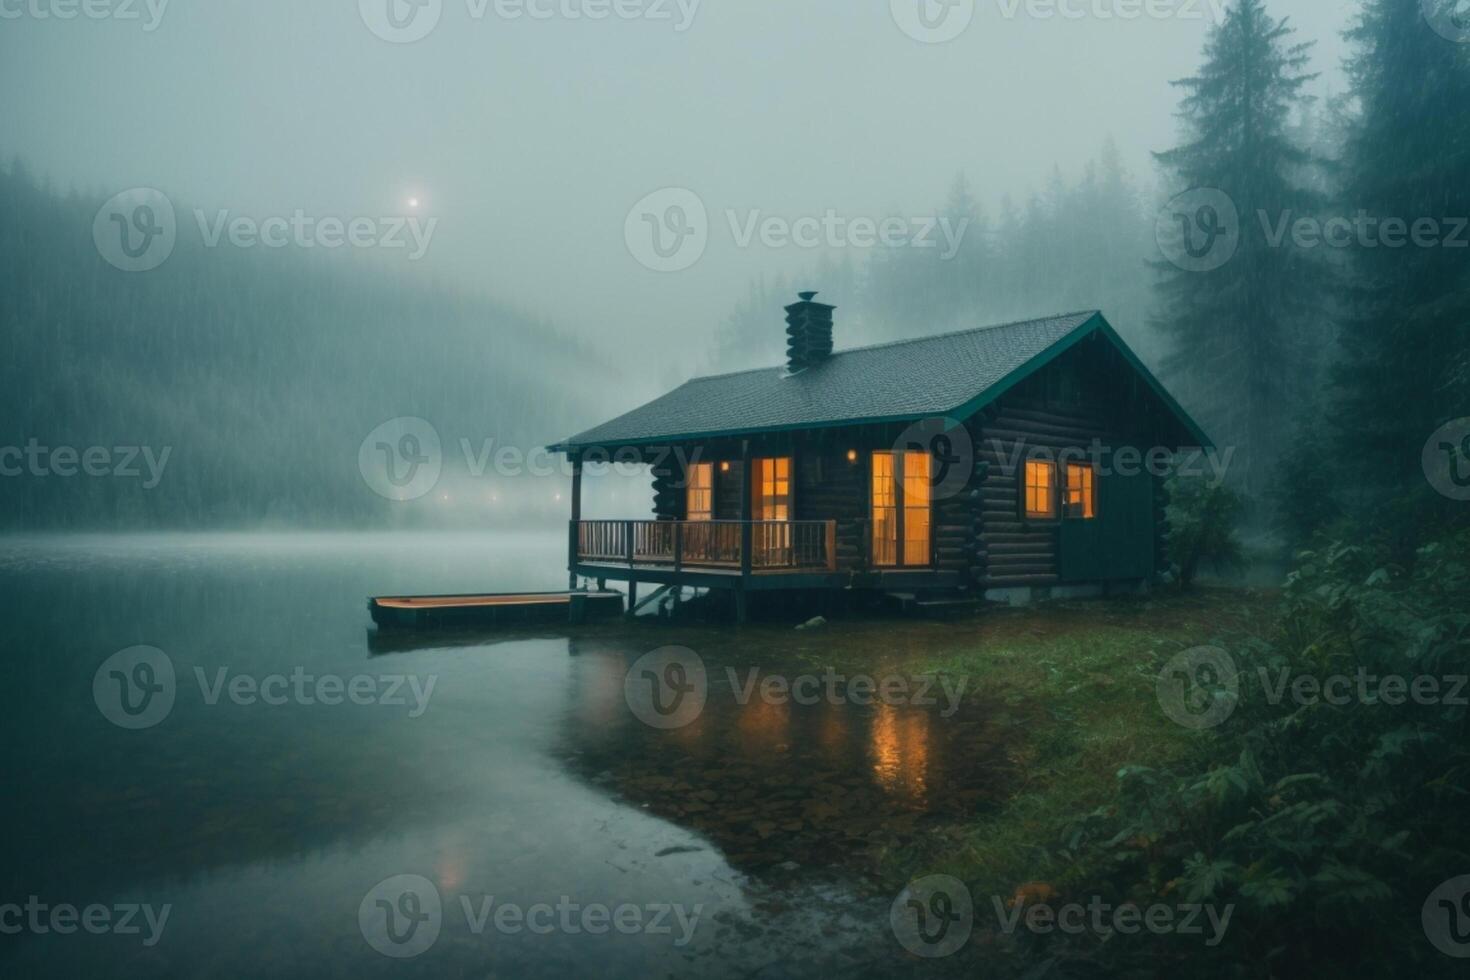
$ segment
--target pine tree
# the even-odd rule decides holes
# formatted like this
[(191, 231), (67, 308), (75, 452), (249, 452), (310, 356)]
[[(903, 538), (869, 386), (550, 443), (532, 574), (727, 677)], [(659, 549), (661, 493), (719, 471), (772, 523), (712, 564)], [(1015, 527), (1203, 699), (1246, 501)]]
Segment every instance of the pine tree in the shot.
[(1228, 196), (1238, 212), (1238, 244), (1231, 260), (1209, 271), (1183, 271), (1166, 262), (1154, 263), (1163, 274), (1155, 324), (1170, 344), (1164, 370), (1179, 383), (1217, 444), (1237, 446), (1235, 480), (1249, 495), (1263, 492), (1270, 467), (1283, 448), (1283, 421), (1301, 413), (1312, 361), (1318, 353), (1305, 341), (1327, 282), (1322, 256), (1292, 247), (1290, 235), (1278, 242), (1270, 230), (1321, 208), (1320, 196), (1298, 182), (1303, 168), (1313, 165), (1312, 155), (1288, 136), (1294, 112), (1311, 102), (1304, 88), (1316, 76), (1306, 71), (1311, 44), (1294, 42), (1288, 20), (1271, 17), (1261, 0), (1238, 0), (1209, 35), (1200, 74), (1173, 83), (1186, 92), (1179, 109), (1186, 142), (1155, 157), (1174, 179), (1178, 190), (1215, 189)]
[(1397, 219), (1412, 229), (1416, 222), (1433, 218), (1445, 235), (1453, 233), (1453, 219), (1470, 215), (1470, 44), (1455, 43), (1433, 30), (1419, 0), (1369, 0), (1357, 25), (1347, 36), (1357, 46), (1348, 67), (1358, 113), (1347, 133), (1342, 210), (1349, 216), (1373, 219), (1375, 247), (1359, 240), (1350, 253), (1353, 286), (1350, 311), (1341, 324), (1342, 361), (1336, 373), (1334, 423), (1350, 484), (1362, 491), (1361, 503), (1379, 512), (1384, 499), (1407, 487), (1417, 488), (1414, 505), (1439, 504), (1418, 471), (1423, 443), (1445, 420), (1470, 415), (1466, 368), (1470, 363), (1470, 249), (1463, 245), (1470, 231), (1461, 231), (1459, 245), (1385, 247), (1382, 243), (1389, 219)]

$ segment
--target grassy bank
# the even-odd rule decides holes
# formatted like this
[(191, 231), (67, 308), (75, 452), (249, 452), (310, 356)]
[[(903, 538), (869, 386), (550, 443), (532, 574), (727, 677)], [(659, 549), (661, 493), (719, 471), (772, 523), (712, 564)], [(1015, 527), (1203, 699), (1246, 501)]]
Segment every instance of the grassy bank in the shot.
[(1071, 602), (989, 612), (955, 631), (961, 634), (916, 667), (967, 678), (971, 692), (1002, 705), (1019, 732), (1012, 753), (1014, 791), (999, 805), (962, 824), (942, 826), (884, 855), (880, 870), (900, 882), (924, 867), (956, 875), (987, 894), (1011, 894), (1025, 882), (1044, 881), (1061, 890), (1092, 872), (1053, 856), (1068, 822), (1116, 798), (1118, 769), (1125, 764), (1167, 766), (1218, 749), (1218, 741), (1175, 724), (1160, 709), (1155, 690), (1160, 666), (1178, 651), (1207, 643), (1231, 646), (1270, 620), (1275, 594), (1256, 590), (1220, 588), (1144, 599)]

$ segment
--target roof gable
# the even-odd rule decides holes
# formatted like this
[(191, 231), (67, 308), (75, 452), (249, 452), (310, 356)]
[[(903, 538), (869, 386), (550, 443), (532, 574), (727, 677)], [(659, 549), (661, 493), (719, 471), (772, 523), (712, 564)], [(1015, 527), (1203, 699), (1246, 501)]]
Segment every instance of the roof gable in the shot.
[(868, 423), (909, 421), (934, 417), (967, 418), (1095, 331), (1106, 335), (1201, 446), (1210, 446), (1207, 438), (1097, 311), (1085, 311), (837, 352), (820, 364), (792, 376), (779, 367), (697, 378), (641, 407), (570, 438), (552, 450), (648, 444)]

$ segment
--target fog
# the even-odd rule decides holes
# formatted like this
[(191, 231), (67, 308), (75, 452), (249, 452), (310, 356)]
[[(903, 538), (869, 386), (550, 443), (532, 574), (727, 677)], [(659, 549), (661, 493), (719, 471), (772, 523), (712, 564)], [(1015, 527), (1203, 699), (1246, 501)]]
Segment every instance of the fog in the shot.
[[(386, 418), (430, 417), (465, 479), (481, 477), (486, 441), (528, 452), (631, 408), (694, 375), (780, 361), (784, 340), (781, 308), (804, 288), (837, 305), (837, 348), (1079, 309), (1099, 308), (1203, 421), (1235, 425), (1197, 378), (1169, 367), (1180, 346), (1167, 338), (1154, 218), (1168, 197), (1199, 183), (1155, 158), (1185, 140), (1178, 80), (1198, 73), (1226, 0), (990, 0), (776, 3), (703, 0), (384, 0), (202, 4), (174, 0), (0, 0), (0, 73), (8, 98), (0, 145), (5, 164), (7, 415), (20, 421), (11, 445), (176, 447), (177, 482), (139, 503), (117, 502), (109, 486), (7, 485), (33, 523), (72, 506), (99, 517), (84, 524), (383, 518), (375, 498), (346, 505), (360, 439)], [(1311, 75), (1283, 106), (1294, 142), (1329, 157), (1340, 148), (1356, 0), (1271, 0), (1265, 14), (1289, 19)], [(103, 241), (119, 232), (142, 192), (176, 220), (177, 253), (147, 275)], [(451, 496), (497, 503), (501, 489), (450, 475)], [(537, 513), (562, 510), (556, 487), (530, 490)], [(1319, 389), (1315, 354), (1303, 361), (1292, 384)], [(1309, 338), (1318, 327), (1285, 320), (1272, 328)], [(1332, 191), (1321, 172), (1301, 173), (1302, 184)]]
[[(437, 27), (417, 43), (388, 43), (371, 33), (353, 2), (167, 3), (154, 30), (148, 8), (137, 0), (138, 21), (9, 19), (0, 31), (0, 57), (8, 106), (0, 146), (64, 188), (158, 187), (182, 205), (252, 215), (401, 215), (412, 196), (439, 222), (426, 256), (398, 271), (443, 279), (551, 317), (601, 348), (649, 391), (699, 368), (705, 334), (733, 307), (753, 275), (797, 275), (813, 265), (813, 249), (737, 245), (724, 212), (799, 218), (833, 209), (846, 218), (932, 215), (958, 171), (968, 174), (979, 200), (994, 211), (1005, 192), (1020, 200), (1041, 189), (1054, 165), (1073, 176), (1111, 135), (1133, 174), (1152, 178), (1151, 152), (1172, 144), (1177, 94), (1167, 82), (1193, 72), (1220, 0), (1171, 2), (1172, 16), (1123, 20), (1098, 16), (1129, 5), (1097, 0), (1045, 3), (980, 0), (969, 28), (948, 44), (922, 44), (902, 32), (886, 3), (843, 0), (704, 0), (687, 16), (673, 0), (648, 0), (643, 18), (506, 18), (496, 7), (445, 0)], [(713, 226), (708, 250), (694, 266), (675, 275), (651, 272), (628, 255), (624, 219), (640, 197), (669, 186), (690, 188), (707, 204)], [(1355, 4), (1347, 0), (1282, 0), (1271, 5), (1314, 41), (1323, 91), (1338, 84), (1341, 38)], [(649, 343), (661, 345), (657, 360), (642, 357)]]

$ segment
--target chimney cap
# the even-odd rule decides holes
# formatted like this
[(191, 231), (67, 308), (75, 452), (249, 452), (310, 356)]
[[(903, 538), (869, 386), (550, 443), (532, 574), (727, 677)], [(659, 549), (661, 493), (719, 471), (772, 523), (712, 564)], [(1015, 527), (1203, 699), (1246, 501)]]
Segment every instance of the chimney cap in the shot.
[(807, 291), (798, 293), (800, 299), (806, 302), (811, 302), (818, 295), (818, 291)]

